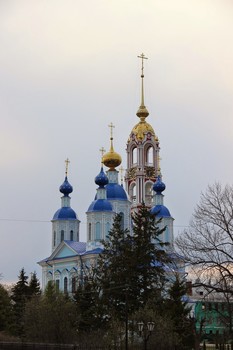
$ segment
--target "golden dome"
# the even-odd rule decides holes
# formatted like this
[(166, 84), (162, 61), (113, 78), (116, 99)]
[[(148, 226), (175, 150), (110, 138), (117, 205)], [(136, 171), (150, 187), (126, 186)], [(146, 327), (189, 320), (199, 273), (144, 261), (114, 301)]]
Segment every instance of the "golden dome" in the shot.
[(152, 136), (156, 137), (154, 130), (150, 124), (145, 121), (140, 121), (140, 122), (136, 124), (132, 130), (131, 135), (134, 134), (136, 139), (142, 141), (147, 133), (150, 132)]
[(115, 167), (119, 166), (121, 164), (122, 160), (121, 156), (116, 152), (114, 151), (113, 146), (113, 141), (112, 143), (113, 138), (112, 137), (110, 138), (111, 142), (110, 151), (103, 155), (102, 160), (103, 164), (111, 170), (115, 170)]

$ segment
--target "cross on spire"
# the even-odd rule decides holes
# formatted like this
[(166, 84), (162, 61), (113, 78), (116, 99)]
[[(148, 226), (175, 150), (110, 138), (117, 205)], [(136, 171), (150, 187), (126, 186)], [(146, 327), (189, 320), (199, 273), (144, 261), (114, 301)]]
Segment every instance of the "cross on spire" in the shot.
[(66, 166), (65, 164), (66, 169), (65, 173), (67, 177), (68, 171), (68, 167), (70, 162), (68, 158), (65, 160), (65, 162)]
[(141, 72), (142, 70), (141, 77), (142, 79), (144, 76), (144, 71), (143, 73), (144, 69), (144, 59), (148, 59), (143, 53), (140, 55), (136, 57), (143, 59), (142, 60), (142, 65)]
[(110, 128), (110, 133), (111, 141), (113, 138), (113, 128), (115, 128), (115, 127), (112, 122), (107, 126)]

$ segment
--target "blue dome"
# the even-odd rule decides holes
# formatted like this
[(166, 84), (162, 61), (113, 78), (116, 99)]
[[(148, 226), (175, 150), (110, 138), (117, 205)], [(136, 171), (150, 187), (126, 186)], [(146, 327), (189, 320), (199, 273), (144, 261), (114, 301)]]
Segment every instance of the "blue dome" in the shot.
[(163, 205), (158, 205), (154, 206), (151, 210), (151, 214), (153, 214), (157, 217), (159, 218), (162, 217), (171, 217), (171, 215), (168, 209)]
[(75, 212), (72, 208), (68, 207), (63, 207), (56, 211), (56, 212), (53, 217), (53, 220), (57, 220), (64, 219), (62, 220), (73, 219), (77, 219), (77, 216)]
[(123, 186), (120, 185), (116, 183), (110, 183), (106, 185), (107, 195), (107, 199), (110, 200), (128, 200), (127, 195), (123, 187)]
[(61, 193), (65, 194), (64, 195), (64, 196), (68, 196), (73, 190), (73, 188), (68, 181), (67, 176), (66, 176), (64, 181), (62, 185), (61, 185), (59, 189)]
[(104, 172), (103, 169), (103, 167), (101, 167), (101, 171), (100, 172), (95, 178), (95, 183), (101, 188), (102, 188), (106, 185), (108, 184), (108, 178)]
[(87, 212), (98, 211), (112, 211), (113, 209), (111, 204), (108, 200), (104, 199), (96, 199), (98, 200), (94, 200), (89, 207)]
[(166, 187), (164, 183), (161, 180), (161, 176), (159, 175), (156, 182), (154, 183), (153, 188), (154, 191), (159, 194), (164, 191)]

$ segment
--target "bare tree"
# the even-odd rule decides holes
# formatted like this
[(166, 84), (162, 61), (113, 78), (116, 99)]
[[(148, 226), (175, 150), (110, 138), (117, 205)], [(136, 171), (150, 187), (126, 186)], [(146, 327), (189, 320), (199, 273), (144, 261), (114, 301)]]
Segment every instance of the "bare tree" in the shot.
[[(176, 240), (176, 245), (180, 253), (189, 267), (193, 275), (196, 276), (196, 286), (200, 286), (204, 287), (207, 293), (221, 297), (229, 307), (229, 317), (232, 313), (231, 307), (233, 299), (233, 186), (227, 185), (223, 187), (218, 182), (207, 188), (206, 192), (201, 194), (200, 201), (195, 210), (191, 221), (189, 229), (180, 234)], [(230, 331), (232, 330), (232, 317), (227, 321)]]

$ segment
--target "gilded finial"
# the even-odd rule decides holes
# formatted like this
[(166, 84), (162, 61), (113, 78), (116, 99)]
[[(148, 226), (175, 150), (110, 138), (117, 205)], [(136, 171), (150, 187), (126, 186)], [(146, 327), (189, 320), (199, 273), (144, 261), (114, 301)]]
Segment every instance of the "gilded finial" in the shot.
[(137, 116), (140, 118), (141, 122), (144, 122), (146, 117), (150, 114), (149, 113), (145, 106), (144, 101), (144, 60), (149, 58), (147, 58), (143, 53), (140, 55), (136, 57), (140, 58), (142, 60), (141, 71), (141, 104), (138, 111), (137, 112)]
[(111, 122), (108, 126), (110, 129), (110, 151), (105, 154), (102, 156), (102, 160), (104, 165), (110, 168), (110, 170), (115, 170), (115, 167), (120, 165), (121, 163), (121, 156), (117, 153), (114, 151), (113, 144), (113, 129), (115, 126)]
[(121, 185), (123, 185), (123, 174), (125, 169), (124, 169), (122, 165), (119, 169), (121, 178)]
[(65, 165), (66, 163), (65, 167), (66, 169), (65, 172), (66, 177), (68, 173), (68, 167), (70, 162), (68, 158), (65, 160)]

